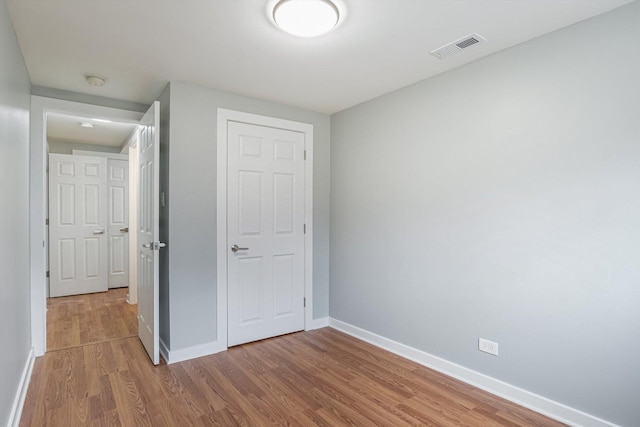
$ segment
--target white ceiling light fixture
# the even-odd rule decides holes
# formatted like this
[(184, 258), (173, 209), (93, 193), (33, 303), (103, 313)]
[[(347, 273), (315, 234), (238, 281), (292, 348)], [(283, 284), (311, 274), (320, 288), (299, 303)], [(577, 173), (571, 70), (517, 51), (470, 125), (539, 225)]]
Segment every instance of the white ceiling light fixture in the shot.
[(337, 25), (340, 16), (339, 11), (335, 4), (328, 0), (280, 0), (275, 6), (273, 12), (273, 18), (276, 24), (283, 30), (291, 34), (301, 37), (312, 37), (319, 36), (326, 33), (332, 29)]
[(94, 128), (94, 125), (92, 123), (84, 122), (82, 123), (80, 123), (80, 125), (82, 128), (86, 128), (91, 129), (89, 128)]
[(106, 81), (104, 78), (93, 75), (88, 75), (85, 77), (86, 81), (89, 85), (96, 86), (100, 87), (105, 85)]

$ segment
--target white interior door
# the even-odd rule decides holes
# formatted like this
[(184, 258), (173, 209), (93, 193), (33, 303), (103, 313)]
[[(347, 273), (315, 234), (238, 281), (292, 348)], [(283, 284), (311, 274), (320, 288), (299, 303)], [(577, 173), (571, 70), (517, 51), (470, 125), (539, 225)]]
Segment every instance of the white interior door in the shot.
[(107, 250), (107, 162), (105, 158), (56, 154), (49, 154), (49, 231), (50, 265), (50, 296), (53, 297), (107, 291), (108, 287)]
[(158, 311), (159, 303), (159, 248), (165, 245), (159, 242), (159, 102), (155, 101), (142, 119), (138, 144), (138, 216), (137, 231), (138, 253), (138, 304), (139, 336), (152, 361), (156, 366), (159, 362), (159, 315)]
[(304, 133), (236, 122), (228, 122), (228, 203), (227, 207), (228, 279), (228, 345), (231, 346), (305, 329), (304, 328)]
[(129, 230), (128, 226), (129, 198), (129, 169), (127, 160), (107, 159), (108, 191), (108, 225), (107, 229), (109, 258), (108, 263), (108, 288), (128, 287), (129, 267), (129, 246), (128, 242)]

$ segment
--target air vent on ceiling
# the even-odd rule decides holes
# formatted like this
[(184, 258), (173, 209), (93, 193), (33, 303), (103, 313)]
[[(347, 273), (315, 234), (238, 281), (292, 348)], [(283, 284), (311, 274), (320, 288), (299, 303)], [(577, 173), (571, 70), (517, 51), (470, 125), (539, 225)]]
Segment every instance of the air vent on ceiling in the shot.
[(433, 55), (440, 59), (443, 59), (449, 56), (456, 54), (462, 50), (479, 43), (486, 41), (483, 37), (474, 33), (469, 35), (443, 46), (430, 52)]

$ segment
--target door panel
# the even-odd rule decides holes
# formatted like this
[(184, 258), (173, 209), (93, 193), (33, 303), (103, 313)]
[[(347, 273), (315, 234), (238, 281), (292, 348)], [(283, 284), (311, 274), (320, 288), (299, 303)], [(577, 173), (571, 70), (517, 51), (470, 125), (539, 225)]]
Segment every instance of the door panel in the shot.
[(137, 234), (138, 252), (138, 304), (139, 336), (153, 363), (157, 365), (159, 361), (159, 315), (158, 311), (159, 301), (159, 260), (158, 251), (162, 245), (159, 241), (159, 132), (159, 104), (156, 100), (142, 120), (138, 145), (138, 162), (139, 178), (138, 207), (139, 217)]
[(292, 297), (295, 293), (295, 268), (294, 264), (295, 260), (295, 254), (283, 254), (274, 256), (273, 260), (274, 296), (274, 302), (275, 310), (274, 314), (276, 318), (294, 314), (295, 305), (298, 301), (293, 301)]
[(95, 278), (99, 276), (100, 272), (100, 243), (98, 238), (94, 237), (84, 238), (85, 266), (85, 278)]
[(107, 221), (107, 170), (106, 159), (87, 156), (76, 156), (57, 154), (49, 154), (49, 219), (50, 265), (50, 296), (54, 297), (61, 296), (106, 291), (108, 282), (107, 265), (107, 237), (105, 233)]
[(262, 309), (263, 304), (262, 298), (264, 291), (262, 277), (263, 261), (262, 257), (253, 257), (251, 258), (243, 258), (238, 260), (238, 289), (241, 296), (241, 311), (240, 324), (245, 325), (261, 321), (264, 319)]
[(227, 239), (229, 247), (237, 245), (240, 249), (235, 252), (229, 249), (228, 261), (228, 345), (231, 346), (304, 329), (304, 133), (236, 122), (228, 122), (228, 220)]
[(76, 254), (75, 256), (76, 239), (70, 238), (62, 238), (58, 240), (59, 244), (59, 250), (58, 254), (59, 260), (59, 277), (63, 280), (76, 280)]
[(129, 257), (128, 238), (129, 232), (128, 228), (129, 190), (129, 169), (127, 160), (113, 159), (108, 159), (107, 163), (108, 169), (109, 202), (108, 225), (109, 249), (109, 288), (127, 287), (129, 283)]
[[(84, 185), (83, 189), (84, 191), (84, 226), (97, 226), (99, 223), (101, 215), (100, 208), (101, 210), (100, 201), (100, 188), (96, 185)], [(101, 207), (104, 208), (104, 203)]]

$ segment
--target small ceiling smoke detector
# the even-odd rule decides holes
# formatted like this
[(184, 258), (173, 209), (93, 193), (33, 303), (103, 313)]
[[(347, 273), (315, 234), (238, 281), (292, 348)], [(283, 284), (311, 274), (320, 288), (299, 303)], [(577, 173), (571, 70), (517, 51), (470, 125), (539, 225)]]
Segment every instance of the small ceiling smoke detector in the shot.
[(84, 122), (79, 125), (83, 128), (94, 128), (94, 125), (92, 123)]
[(487, 41), (483, 37), (475, 33), (469, 35), (447, 44), (441, 47), (430, 52), (433, 55), (440, 59), (443, 59), (449, 56), (451, 56), (469, 47), (482, 42)]
[(291, 34), (302, 37), (312, 37), (319, 36), (326, 33), (332, 29), (337, 25), (339, 18), (339, 11), (335, 4), (328, 0), (280, 0), (275, 6), (273, 12), (273, 18), (276, 24), (283, 30)]
[(100, 87), (105, 85), (106, 80), (103, 78), (93, 75), (90, 75), (86, 76), (86, 81), (89, 85), (96, 86)]

